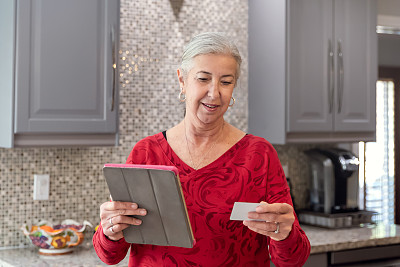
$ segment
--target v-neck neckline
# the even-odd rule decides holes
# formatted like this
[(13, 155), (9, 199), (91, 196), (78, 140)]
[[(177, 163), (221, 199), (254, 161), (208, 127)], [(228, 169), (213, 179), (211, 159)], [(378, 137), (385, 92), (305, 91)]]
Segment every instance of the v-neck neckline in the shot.
[[(170, 151), (171, 156), (176, 159), (171, 162), (177, 167), (179, 166), (176, 165), (181, 165), (186, 170), (190, 170), (189, 174), (198, 173), (202, 171), (212, 167), (220, 162), (225, 157), (233, 151), (240, 147), (245, 141), (248, 138), (249, 134), (246, 134), (227, 150), (220, 156), (216, 159), (208, 164), (198, 169), (197, 170), (190, 166), (179, 157), (172, 148), (164, 136), (163, 133), (159, 133), (158, 135), (157, 133), (157, 140), (163, 151), (165, 155), (168, 155), (168, 151)], [(179, 162), (179, 164), (176, 164), (175, 160)]]

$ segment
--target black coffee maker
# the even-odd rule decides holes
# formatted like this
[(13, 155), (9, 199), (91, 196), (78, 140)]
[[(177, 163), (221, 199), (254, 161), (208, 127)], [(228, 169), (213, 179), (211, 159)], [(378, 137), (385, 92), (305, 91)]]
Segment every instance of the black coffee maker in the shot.
[(337, 148), (330, 148), (328, 149), (314, 149), (306, 151), (310, 161), (311, 180), (310, 191), (310, 200), (311, 210), (330, 214), (346, 212), (359, 211), (359, 195), (358, 172), (359, 163), (358, 159), (352, 152)]
[(301, 223), (330, 228), (335, 228), (358, 227), (368, 225), (373, 223), (373, 217), (376, 212), (359, 209), (359, 187), (358, 176), (359, 162), (356, 156), (352, 152), (337, 148), (330, 148), (328, 149), (313, 149), (305, 152), (309, 159), (310, 173), (310, 208), (299, 212), (299, 219)]

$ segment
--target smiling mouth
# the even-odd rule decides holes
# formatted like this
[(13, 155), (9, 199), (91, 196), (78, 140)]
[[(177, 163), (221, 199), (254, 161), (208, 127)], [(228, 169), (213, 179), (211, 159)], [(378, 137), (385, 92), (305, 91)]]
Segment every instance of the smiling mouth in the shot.
[(213, 109), (219, 107), (219, 105), (214, 105), (202, 103), (203, 105), (209, 108)]

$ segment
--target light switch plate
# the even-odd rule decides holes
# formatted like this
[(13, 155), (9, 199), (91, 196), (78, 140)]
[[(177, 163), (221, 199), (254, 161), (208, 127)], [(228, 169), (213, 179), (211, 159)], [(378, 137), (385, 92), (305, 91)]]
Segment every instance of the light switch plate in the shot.
[(50, 178), (48, 174), (45, 174), (41, 175), (35, 174), (34, 177), (34, 190), (33, 199), (36, 200), (48, 200), (49, 198)]

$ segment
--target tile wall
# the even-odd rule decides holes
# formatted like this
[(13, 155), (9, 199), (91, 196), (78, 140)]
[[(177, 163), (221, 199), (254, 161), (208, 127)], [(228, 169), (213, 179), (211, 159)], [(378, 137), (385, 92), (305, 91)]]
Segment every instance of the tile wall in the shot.
[[(189, 0), (121, 0), (120, 61), (120, 141), (118, 147), (73, 147), (6, 149), (0, 148), (0, 247), (26, 246), (30, 244), (19, 229), (23, 223), (37, 222), (41, 219), (57, 222), (69, 218), (80, 221), (87, 220), (97, 225), (99, 219), (99, 207), (101, 203), (108, 200), (108, 191), (101, 170), (102, 165), (108, 162), (123, 163), (135, 143), (142, 138), (169, 128), (183, 119), (183, 107), (178, 100), (179, 86), (177, 82), (176, 73), (183, 45), (195, 34), (206, 31), (224, 31), (235, 40), (244, 60), (239, 86), (234, 93), (237, 104), (226, 113), (226, 120), (242, 130), (247, 131), (247, 38), (248, 2), (241, 0), (224, 1), (206, 0), (201, 1)], [(288, 164), (297, 207), (302, 207), (306, 204), (307, 173), (306, 160), (302, 152), (308, 146), (276, 146), (277, 150), (283, 164)], [(33, 201), (33, 174), (51, 174), (50, 199), (46, 201)]]

